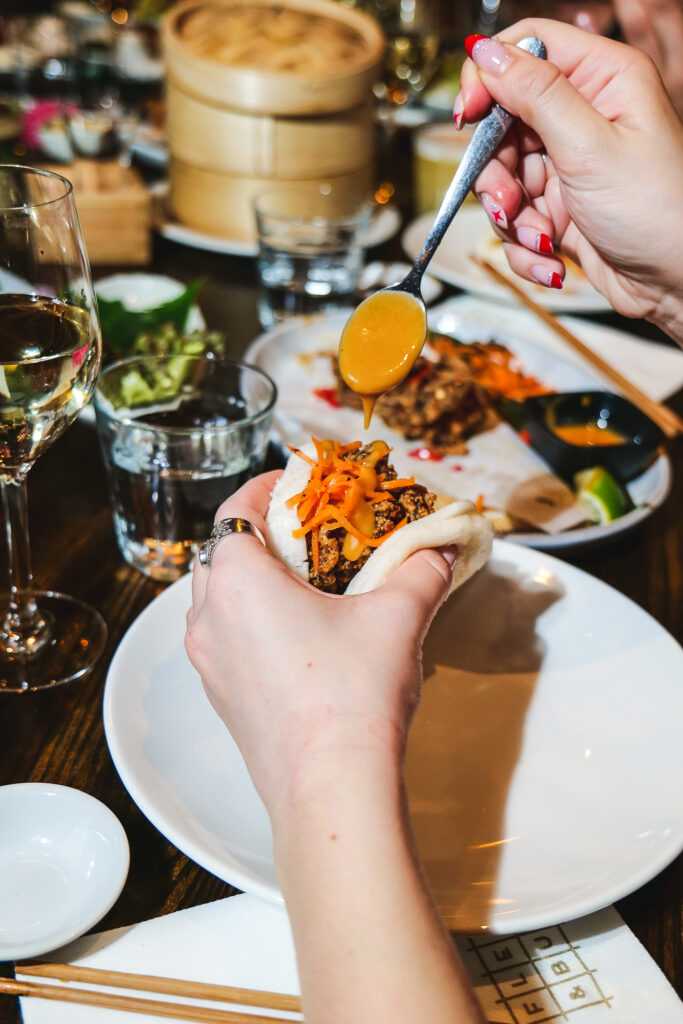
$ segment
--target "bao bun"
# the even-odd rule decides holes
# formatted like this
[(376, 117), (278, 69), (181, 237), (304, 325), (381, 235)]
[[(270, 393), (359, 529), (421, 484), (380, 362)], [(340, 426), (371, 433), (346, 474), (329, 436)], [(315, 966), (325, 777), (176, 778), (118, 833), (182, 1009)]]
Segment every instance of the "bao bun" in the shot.
[[(397, 567), (419, 549), (455, 546), (457, 550), (451, 590), (456, 589), (485, 564), (491, 554), (494, 531), (490, 522), (476, 511), (470, 501), (455, 501), (432, 513), (405, 525), (374, 550), (365, 564), (347, 586), (345, 595), (360, 594), (379, 588)], [(300, 525), (295, 508), (287, 509), (287, 500), (304, 489), (309, 479), (310, 466), (294, 453), (273, 490), (266, 520), (266, 538), (269, 549), (292, 571), (307, 581), (309, 577), (306, 538), (295, 538), (292, 534)], [(314, 446), (304, 446), (301, 451), (315, 458)]]

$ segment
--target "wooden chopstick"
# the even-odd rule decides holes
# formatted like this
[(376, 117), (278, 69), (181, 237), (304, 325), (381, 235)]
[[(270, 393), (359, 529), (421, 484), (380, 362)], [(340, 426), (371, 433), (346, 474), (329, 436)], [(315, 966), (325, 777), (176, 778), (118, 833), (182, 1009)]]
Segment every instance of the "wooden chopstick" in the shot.
[(683, 432), (683, 420), (672, 410), (645, 394), (602, 358), (594, 352), (562, 324), (547, 310), (538, 304), (517, 284), (487, 261), (470, 252), (470, 259), (493, 279), (517, 297), (522, 305), (534, 313), (542, 320), (576, 351), (595, 367), (635, 405), (659, 426), (668, 437), (675, 437)]
[(0, 994), (31, 997), (110, 1009), (209, 1024), (291, 1024), (291, 1018), (274, 1017), (228, 1010), (104, 993), (52, 984), (19, 981), (12, 979), (0, 978)]
[(197, 999), (212, 1000), (293, 1012), (301, 1012), (301, 1002), (299, 997), (288, 994), (263, 991), (203, 982), (198, 982), (152, 975), (135, 974), (76, 965), (37, 961), (17, 964), (16, 973), (24, 975), (55, 978), (64, 981), (73, 981), (97, 984), (112, 987), (159, 993), (170, 996), (182, 996)]

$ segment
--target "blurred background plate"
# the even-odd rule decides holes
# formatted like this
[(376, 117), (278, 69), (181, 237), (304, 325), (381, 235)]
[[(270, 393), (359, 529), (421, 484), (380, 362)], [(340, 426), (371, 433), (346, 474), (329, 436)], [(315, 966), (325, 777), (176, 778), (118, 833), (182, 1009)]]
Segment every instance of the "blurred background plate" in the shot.
[[(157, 203), (155, 222), (156, 228), (162, 236), (179, 244), (221, 254), (243, 256), (257, 256), (257, 243), (244, 239), (226, 238), (193, 229), (173, 219), (166, 206), (168, 185), (165, 181), (152, 186), (152, 191)], [(401, 216), (396, 206), (377, 206), (363, 244), (368, 248), (379, 246), (394, 236), (401, 226)]]
[[(142, 273), (112, 275), (98, 279), (94, 284), (96, 295), (108, 301), (118, 300), (129, 310), (138, 312), (158, 306), (175, 298), (185, 290), (186, 285), (175, 279), (165, 275)], [(206, 328), (205, 319), (196, 305), (190, 309), (185, 327), (187, 333)]]

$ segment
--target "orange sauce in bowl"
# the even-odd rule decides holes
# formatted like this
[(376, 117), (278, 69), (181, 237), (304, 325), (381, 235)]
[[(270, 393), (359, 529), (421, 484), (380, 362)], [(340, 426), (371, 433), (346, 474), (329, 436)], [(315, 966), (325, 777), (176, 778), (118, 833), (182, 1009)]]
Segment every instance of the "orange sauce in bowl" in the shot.
[(360, 395), (363, 405), (365, 430), (369, 426), (374, 406), (378, 397), (405, 379), (413, 366), (424, 344), (427, 327), (425, 310), (421, 301), (406, 292), (386, 290), (378, 292), (362, 302), (348, 320), (341, 337), (338, 359), (341, 376), (349, 388)]
[(560, 426), (556, 425), (552, 426), (553, 432), (561, 439), (570, 444), (578, 446), (615, 446), (627, 443), (627, 439), (613, 430), (609, 426), (601, 427), (594, 421), (582, 424), (575, 424)]

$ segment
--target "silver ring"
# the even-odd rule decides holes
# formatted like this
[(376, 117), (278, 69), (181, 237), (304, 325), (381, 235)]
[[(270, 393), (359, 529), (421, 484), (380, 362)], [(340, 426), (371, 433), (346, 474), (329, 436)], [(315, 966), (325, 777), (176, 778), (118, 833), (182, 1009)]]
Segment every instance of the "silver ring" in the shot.
[(234, 533), (245, 533), (253, 535), (262, 540), (259, 533), (247, 519), (239, 518), (229, 518), (221, 520), (215, 524), (209, 538), (200, 548), (198, 554), (200, 564), (205, 567), (210, 567), (213, 554), (216, 547), (221, 540)]

